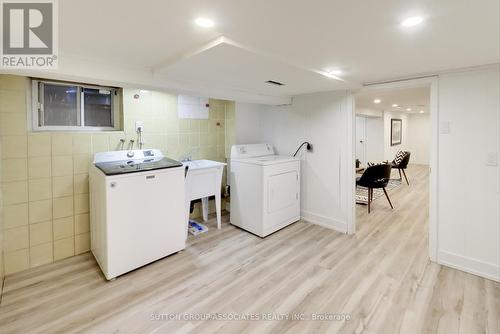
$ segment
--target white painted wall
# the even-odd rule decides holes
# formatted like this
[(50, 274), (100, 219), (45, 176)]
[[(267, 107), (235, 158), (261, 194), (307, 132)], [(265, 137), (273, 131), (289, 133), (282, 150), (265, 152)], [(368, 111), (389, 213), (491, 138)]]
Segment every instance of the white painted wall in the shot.
[[(395, 112), (385, 111), (383, 116), (384, 120), (384, 160), (392, 161), (398, 151), (402, 151), (409, 150), (408, 141), (409, 138), (408, 133), (408, 114), (399, 112)], [(391, 119), (402, 119), (402, 143), (399, 145), (391, 146)]]
[(423, 164), (428, 165), (430, 156), (430, 137), (431, 133), (430, 127), (431, 125), (429, 112), (424, 114), (410, 114), (408, 118), (408, 148), (411, 153), (411, 158), (410, 163), (417, 164)]
[(498, 154), (500, 147), (500, 120), (499, 116), (500, 104), (500, 73), (498, 68), (442, 75), (439, 79), (439, 123), (442, 130), (447, 121), (451, 132), (447, 134), (443, 133), (439, 134), (438, 157), (438, 221), (437, 256), (438, 262), (500, 281), (500, 223), (499, 170), (498, 166), (487, 166), (487, 157), (489, 153)]
[(383, 117), (383, 112), (381, 111), (365, 108), (362, 108), (356, 107), (356, 115), (359, 116), (376, 117), (380, 118)]
[(380, 162), (384, 160), (384, 122), (383, 118), (366, 117), (366, 160), (369, 162)]
[(302, 160), (301, 205), (301, 212), (304, 219), (324, 226), (346, 232), (352, 206), (351, 200), (348, 195), (353, 188), (352, 172), (353, 172), (352, 143), (349, 139), (351, 132), (347, 130), (352, 126), (352, 107), (347, 91), (337, 91), (297, 96), (293, 98), (293, 104), (289, 106), (269, 107), (263, 121), (263, 139), (275, 146), (279, 154), (291, 155), (303, 141), (310, 141), (313, 146), (313, 153), (302, 152), (300, 156)]
[[(384, 160), (384, 122), (383, 118), (367, 117), (357, 113), (356, 116), (356, 158), (360, 160), (362, 166), (366, 166), (368, 161), (376, 163)], [(359, 142), (363, 140), (363, 143)]]
[[(234, 141), (227, 146), (234, 144), (248, 144), (261, 143), (265, 142), (264, 138), (263, 123), (268, 110), (268, 105), (239, 102), (235, 102), (234, 123), (234, 129), (230, 130), (234, 136)], [(229, 186), (230, 184), (230, 175), (231, 165), (230, 158), (227, 162), (227, 177), (226, 181)], [(230, 146), (226, 148), (230, 151)]]
[(356, 132), (355, 137), (355, 153), (356, 151), (355, 158), (359, 161), (362, 166), (366, 166), (366, 118), (358, 115), (356, 115), (355, 120), (356, 124), (355, 129)]
[[(429, 164), (430, 134), (430, 117), (429, 113), (423, 114), (412, 114), (393, 112), (384, 112), (384, 118), (366, 117), (359, 113), (356, 114), (356, 123), (364, 123), (365, 140), (365, 160), (368, 162), (378, 162), (386, 160), (392, 161), (396, 153), (400, 150), (407, 150), (411, 152), (411, 158), (410, 163), (417, 164)], [(390, 146), (391, 118), (397, 118), (402, 119), (403, 126), (402, 145)], [(356, 157), (361, 156), (360, 152), (356, 152)], [(357, 124), (356, 129), (359, 129), (360, 124)], [(359, 149), (358, 142), (356, 148)]]
[(261, 143), (263, 139), (263, 121), (268, 108), (266, 105), (236, 102), (235, 107), (235, 144), (244, 144)]

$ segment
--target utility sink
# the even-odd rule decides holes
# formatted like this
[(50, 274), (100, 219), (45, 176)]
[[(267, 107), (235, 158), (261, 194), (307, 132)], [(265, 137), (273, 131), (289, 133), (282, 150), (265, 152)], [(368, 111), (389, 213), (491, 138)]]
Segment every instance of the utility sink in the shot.
[(225, 163), (209, 160), (195, 160), (183, 162), (183, 165), (189, 167), (186, 176), (186, 186), (185, 190), (186, 196), (187, 224), (189, 220), (189, 214), (190, 202), (197, 199), (202, 199), (202, 204), (203, 220), (208, 221), (208, 198), (211, 196), (215, 196), (217, 223), (217, 227), (221, 229), (221, 193), (222, 177)]
[(189, 167), (189, 170), (203, 169), (210, 168), (216, 168), (225, 166), (227, 164), (215, 161), (209, 160), (192, 160), (194, 161), (189, 161), (183, 162), (184, 165)]

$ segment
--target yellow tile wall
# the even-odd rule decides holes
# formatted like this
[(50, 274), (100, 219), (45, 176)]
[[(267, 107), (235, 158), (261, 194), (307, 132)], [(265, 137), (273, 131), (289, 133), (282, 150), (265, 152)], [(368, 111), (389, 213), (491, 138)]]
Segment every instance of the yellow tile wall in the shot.
[[(94, 153), (111, 150), (120, 149), (120, 139), (125, 139), (125, 149), (131, 146), (130, 139), (136, 140), (133, 147), (137, 149), (137, 136), (135, 132), (135, 121), (143, 121), (145, 148), (158, 148), (174, 159), (181, 159), (189, 155), (194, 159), (210, 159), (225, 162), (229, 144), (235, 139), (231, 133), (234, 120), (234, 102), (210, 99), (209, 119), (179, 119), (177, 115), (177, 95), (152, 91), (145, 92), (138, 89), (125, 89), (123, 93), (123, 131), (87, 133), (35, 132), (29, 131), (27, 97), (29, 92), (29, 79), (20, 76), (0, 75), (0, 151), (1, 155), (0, 172), (3, 202), (0, 224), (0, 231), (3, 235), (3, 268), (6, 275), (89, 251), (90, 247), (90, 235), (88, 181), (88, 170)], [(200, 216), (198, 207), (193, 216)], [(226, 130), (226, 123), (232, 127)]]
[(235, 142), (235, 101), (227, 101), (225, 111), (225, 154), (226, 158), (230, 158), (230, 151), (231, 147)]

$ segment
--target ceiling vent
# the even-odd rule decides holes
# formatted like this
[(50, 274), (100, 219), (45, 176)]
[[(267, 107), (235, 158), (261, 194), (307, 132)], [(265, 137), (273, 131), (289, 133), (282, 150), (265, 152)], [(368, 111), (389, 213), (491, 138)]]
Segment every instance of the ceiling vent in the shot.
[(278, 86), (284, 86), (284, 83), (282, 83), (277, 81), (271, 80), (266, 81), (267, 84)]

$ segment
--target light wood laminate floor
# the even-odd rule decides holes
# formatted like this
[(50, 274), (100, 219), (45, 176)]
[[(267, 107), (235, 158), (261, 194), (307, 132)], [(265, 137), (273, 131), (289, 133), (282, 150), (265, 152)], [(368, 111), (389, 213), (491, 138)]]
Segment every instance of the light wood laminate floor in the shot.
[[(391, 211), (384, 197), (374, 200), (371, 215), (366, 214), (366, 206), (357, 206), (357, 235), (349, 236), (304, 222), (298, 222), (264, 239), (249, 234), (228, 224), (226, 215), (222, 230), (216, 230), (214, 220), (208, 225), (212, 228), (207, 234), (190, 238), (187, 250), (130, 273), (110, 282), (106, 282), (91, 254), (85, 254), (7, 277), (0, 309), (0, 333), (68, 333), (73, 332), (106, 333), (391, 333), (500, 333), (500, 284), (429, 262), (427, 252), (428, 170), (421, 166), (412, 166), (408, 172), (410, 187), (404, 184), (389, 193), (396, 209)], [(277, 321), (231, 321), (165, 320), (168, 314), (197, 315), (211, 312), (233, 315), (260, 316), (264, 313), (285, 314), (310, 317), (314, 314), (347, 314), (350, 321), (281, 320)]]

